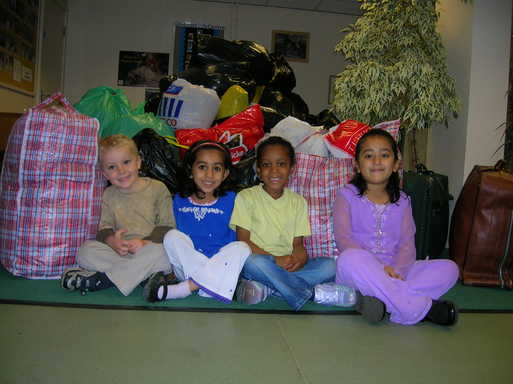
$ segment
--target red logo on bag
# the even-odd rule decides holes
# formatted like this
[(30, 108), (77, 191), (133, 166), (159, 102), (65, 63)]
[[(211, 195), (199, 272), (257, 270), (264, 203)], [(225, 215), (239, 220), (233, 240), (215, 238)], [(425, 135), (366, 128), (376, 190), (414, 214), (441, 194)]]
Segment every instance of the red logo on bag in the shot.
[(355, 120), (346, 120), (341, 122), (335, 130), (324, 137), (332, 144), (346, 152), (351, 156), (355, 156), (355, 152), (356, 146), (359, 140), (371, 127), (363, 123), (359, 122)]
[(169, 126), (174, 127), (176, 127), (177, 123), (177, 120), (175, 119), (167, 119), (166, 122)]
[(247, 146), (244, 144), (243, 135), (240, 133), (234, 134), (232, 135), (229, 131), (225, 131), (219, 138), (219, 142), (226, 144), (230, 151), (232, 163), (237, 164), (243, 156), (248, 150)]

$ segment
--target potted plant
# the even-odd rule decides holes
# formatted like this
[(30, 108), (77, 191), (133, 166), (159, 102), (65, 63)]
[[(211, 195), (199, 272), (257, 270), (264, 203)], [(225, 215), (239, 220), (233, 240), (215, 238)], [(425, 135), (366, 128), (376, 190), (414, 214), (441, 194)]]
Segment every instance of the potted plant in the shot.
[(415, 167), (418, 156), (415, 141), (415, 134), (430, 127), (435, 122), (447, 122), (449, 114), (456, 115), (459, 108), (459, 101), (456, 96), (454, 80), (449, 76), (446, 64), (446, 55), (437, 28), (438, 14), (436, 10), (437, 0), (360, 0), (363, 15), (353, 24), (343, 30), (346, 34), (336, 46), (334, 51), (343, 53), (348, 63), (345, 69), (337, 75), (333, 105), (335, 113), (373, 125), (383, 121), (401, 119), (403, 144), (406, 133), (412, 133), (412, 156)]

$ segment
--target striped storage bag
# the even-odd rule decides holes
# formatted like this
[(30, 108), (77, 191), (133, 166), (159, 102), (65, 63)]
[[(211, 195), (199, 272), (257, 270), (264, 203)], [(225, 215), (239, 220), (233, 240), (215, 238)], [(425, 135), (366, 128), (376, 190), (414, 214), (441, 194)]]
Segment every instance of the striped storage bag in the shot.
[(301, 195), (307, 200), (310, 225), (312, 235), (304, 238), (304, 245), (309, 258), (326, 257), (335, 258), (339, 255), (334, 239), (332, 215), (332, 208), (338, 191), (352, 178), (354, 171), (353, 158), (343, 158), (325, 157), (301, 153), (296, 153), (296, 163), (289, 179), (288, 188)]
[(61, 93), (57, 93), (38, 105), (28, 110), (14, 125), (9, 138), (0, 178), (0, 262), (13, 275), (36, 279), (57, 279), (66, 268), (76, 265), (76, 252), (82, 243), (96, 234), (101, 206), (101, 196), (104, 182), (97, 163), (97, 139), (99, 124), (97, 119), (78, 113)]

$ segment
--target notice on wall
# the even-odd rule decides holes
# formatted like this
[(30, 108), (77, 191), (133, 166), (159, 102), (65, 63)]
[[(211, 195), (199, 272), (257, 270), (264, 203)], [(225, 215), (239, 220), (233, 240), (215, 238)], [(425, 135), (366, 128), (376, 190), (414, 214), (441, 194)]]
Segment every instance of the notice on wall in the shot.
[(0, 85), (12, 89), (34, 96), (35, 88), (35, 77), (39, 4), (39, 0), (27, 0), (23, 1), (0, 1)]

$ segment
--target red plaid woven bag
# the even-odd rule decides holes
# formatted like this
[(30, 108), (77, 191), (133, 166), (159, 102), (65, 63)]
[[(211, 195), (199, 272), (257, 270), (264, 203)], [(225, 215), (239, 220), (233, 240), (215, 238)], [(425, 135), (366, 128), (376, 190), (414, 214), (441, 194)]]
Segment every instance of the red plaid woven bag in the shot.
[(296, 164), (290, 177), (288, 187), (295, 192), (303, 196), (307, 201), (312, 235), (304, 239), (305, 248), (310, 258), (325, 257), (335, 258), (339, 254), (334, 240), (332, 214), (332, 207), (336, 197), (337, 191), (350, 181), (354, 171), (353, 158), (343, 158), (324, 157), (300, 153), (296, 153)]
[(14, 125), (9, 138), (0, 178), (0, 260), (3, 266), (14, 275), (37, 279), (57, 279), (66, 268), (76, 265), (76, 252), (82, 243), (95, 235), (99, 220), (104, 182), (97, 163), (97, 136), (99, 128), (98, 120), (78, 113), (61, 93), (57, 93), (38, 105), (28, 110)]

